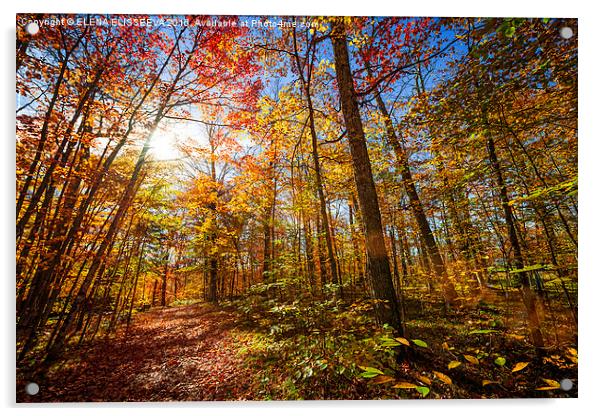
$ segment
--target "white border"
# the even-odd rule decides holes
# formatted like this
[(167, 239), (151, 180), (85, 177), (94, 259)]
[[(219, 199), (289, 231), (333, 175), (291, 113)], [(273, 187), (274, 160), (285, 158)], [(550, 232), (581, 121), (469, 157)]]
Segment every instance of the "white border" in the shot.
[[(363, 415), (369, 412), (375, 416), (396, 414), (401, 415), (429, 414), (454, 415), (512, 415), (530, 412), (548, 416), (592, 414), (602, 394), (599, 390), (602, 378), (601, 311), (595, 305), (600, 302), (601, 276), (600, 250), (602, 233), (598, 213), (601, 208), (600, 165), (602, 136), (593, 121), (601, 118), (600, 59), (600, 31), (602, 15), (593, 6), (593, 1), (542, 1), (511, 0), (495, 1), (437, 0), (408, 2), (379, 0), (300, 0), (296, 2), (280, 0), (223, 0), (219, 1), (189, 0), (164, 1), (150, 0), (105, 0), (84, 2), (80, 0), (4, 0), (2, 6), (2, 76), (1, 80), (2, 126), (0, 173), (2, 233), (0, 251), (2, 270), (2, 340), (0, 346), (2, 353), (1, 406), (7, 408), (7, 414), (103, 415), (110, 412), (115, 415), (138, 413), (146, 416), (175, 414), (179, 416), (191, 414), (302, 415), (309, 413), (325, 414), (339, 412), (349, 415)], [(141, 13), (186, 14), (389, 15), (418, 16), (480, 16), (579, 17), (579, 116), (580, 138), (579, 142), (580, 210), (580, 262), (579, 399), (555, 400), (422, 401), (384, 402), (220, 403), (58, 405), (47, 405), (43, 407), (15, 406), (14, 379), (14, 116), (14, 40), (15, 16), (16, 12)]]

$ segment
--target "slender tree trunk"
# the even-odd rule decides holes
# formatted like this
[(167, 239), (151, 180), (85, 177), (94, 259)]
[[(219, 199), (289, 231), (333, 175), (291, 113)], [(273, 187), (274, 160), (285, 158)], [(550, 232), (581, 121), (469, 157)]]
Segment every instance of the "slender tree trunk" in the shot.
[[(436, 241), (417, 191), (414, 179), (410, 169), (408, 157), (399, 140), (389, 113), (383, 100), (378, 90), (375, 95), (379, 110), (385, 121), (388, 144), (393, 148), (402, 177), (404, 188), (408, 196), (413, 215), (417, 223), (423, 241), (430, 260), (433, 265), (437, 277), (442, 283), (443, 294), (446, 304), (449, 305), (456, 303), (457, 293), (455, 289), (453, 281), (448, 276), (444, 261)], [(367, 64), (365, 65), (369, 73), (371, 73)]]
[[(513, 264), (516, 269), (522, 270), (525, 266), (514, 219), (511, 206), (509, 204), (509, 200), (506, 186), (496, 151), (495, 143), (489, 129), (489, 124), (485, 110), (483, 107), (482, 115), (489, 159), (497, 184), (508, 235), (511, 245), (513, 253)], [(540, 349), (544, 347), (544, 342), (542, 333), (540, 327), (540, 323), (536, 307), (535, 297), (530, 286), (528, 272), (522, 271), (518, 273), (521, 284), (521, 294), (527, 313), (531, 338), (533, 343), (536, 348)]]

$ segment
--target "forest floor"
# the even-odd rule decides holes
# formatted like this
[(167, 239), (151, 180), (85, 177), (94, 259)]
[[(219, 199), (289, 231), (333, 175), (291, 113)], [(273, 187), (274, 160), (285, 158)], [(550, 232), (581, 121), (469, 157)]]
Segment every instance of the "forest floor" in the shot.
[(95, 341), (52, 367), (42, 380), (35, 380), (40, 386), (40, 392), (34, 396), (25, 395), (23, 380), (18, 387), (17, 401), (23, 402), (138, 401), (191, 401), (214, 400), (242, 400), (251, 398), (249, 370), (237, 354), (238, 346), (231, 337), (230, 330), (234, 324), (233, 314), (207, 304), (195, 304), (186, 306), (154, 309), (137, 315), (126, 335), (124, 327), (115, 338)]
[[(423, 292), (418, 297), (406, 299), (406, 319), (409, 345), (400, 363), (392, 351), (399, 351), (389, 329), (378, 326), (370, 319), (369, 304), (362, 300), (348, 301), (332, 298), (318, 300), (301, 297), (293, 302), (258, 296), (214, 306), (206, 303), (160, 308), (136, 314), (128, 329), (124, 324), (112, 338), (101, 338), (70, 350), (63, 357), (34, 377), (17, 372), (17, 402), (264, 400), (341, 399), (577, 397), (577, 384), (569, 391), (563, 391), (558, 384), (566, 377), (577, 383), (577, 351), (569, 314), (555, 312), (543, 321), (548, 347), (538, 356), (530, 344), (520, 301), (508, 299), (504, 304), (497, 293), (488, 293), (477, 302), (446, 313), (439, 302)], [(25, 386), (30, 380), (40, 385), (40, 392), (33, 397), (25, 394)], [(546, 310), (554, 310), (551, 302)]]

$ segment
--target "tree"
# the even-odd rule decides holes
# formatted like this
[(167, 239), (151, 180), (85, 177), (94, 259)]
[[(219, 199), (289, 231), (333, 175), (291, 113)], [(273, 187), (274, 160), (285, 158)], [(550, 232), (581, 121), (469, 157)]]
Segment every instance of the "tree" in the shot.
[(398, 303), (393, 285), (385, 243), (379, 205), (373, 178), (360, 114), (351, 71), (347, 46), (347, 36), (344, 19), (338, 19), (333, 22), (331, 38), (334, 52), (337, 81), (341, 102), (342, 109), (348, 134), (350, 152), (353, 160), (354, 175), (363, 222), (367, 257), (367, 272), (370, 278), (370, 284), (373, 296), (376, 301), (376, 310), (379, 321), (391, 324), (400, 334), (402, 330)]

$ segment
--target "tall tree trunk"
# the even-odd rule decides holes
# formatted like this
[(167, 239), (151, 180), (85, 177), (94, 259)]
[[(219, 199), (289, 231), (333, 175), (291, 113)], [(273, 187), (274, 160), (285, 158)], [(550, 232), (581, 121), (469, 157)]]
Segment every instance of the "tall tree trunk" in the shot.
[(378, 321), (389, 323), (398, 333), (402, 333), (402, 328), (398, 303), (394, 290), (383, 231), (379, 204), (366, 142), (349, 61), (349, 57), (344, 20), (340, 18), (334, 22), (331, 38), (334, 51), (336, 76), (344, 119), (347, 131), (351, 156), (353, 161), (354, 177), (358, 195), (359, 205), (363, 220), (367, 255), (367, 268), (373, 296), (377, 301), (375, 309)]

